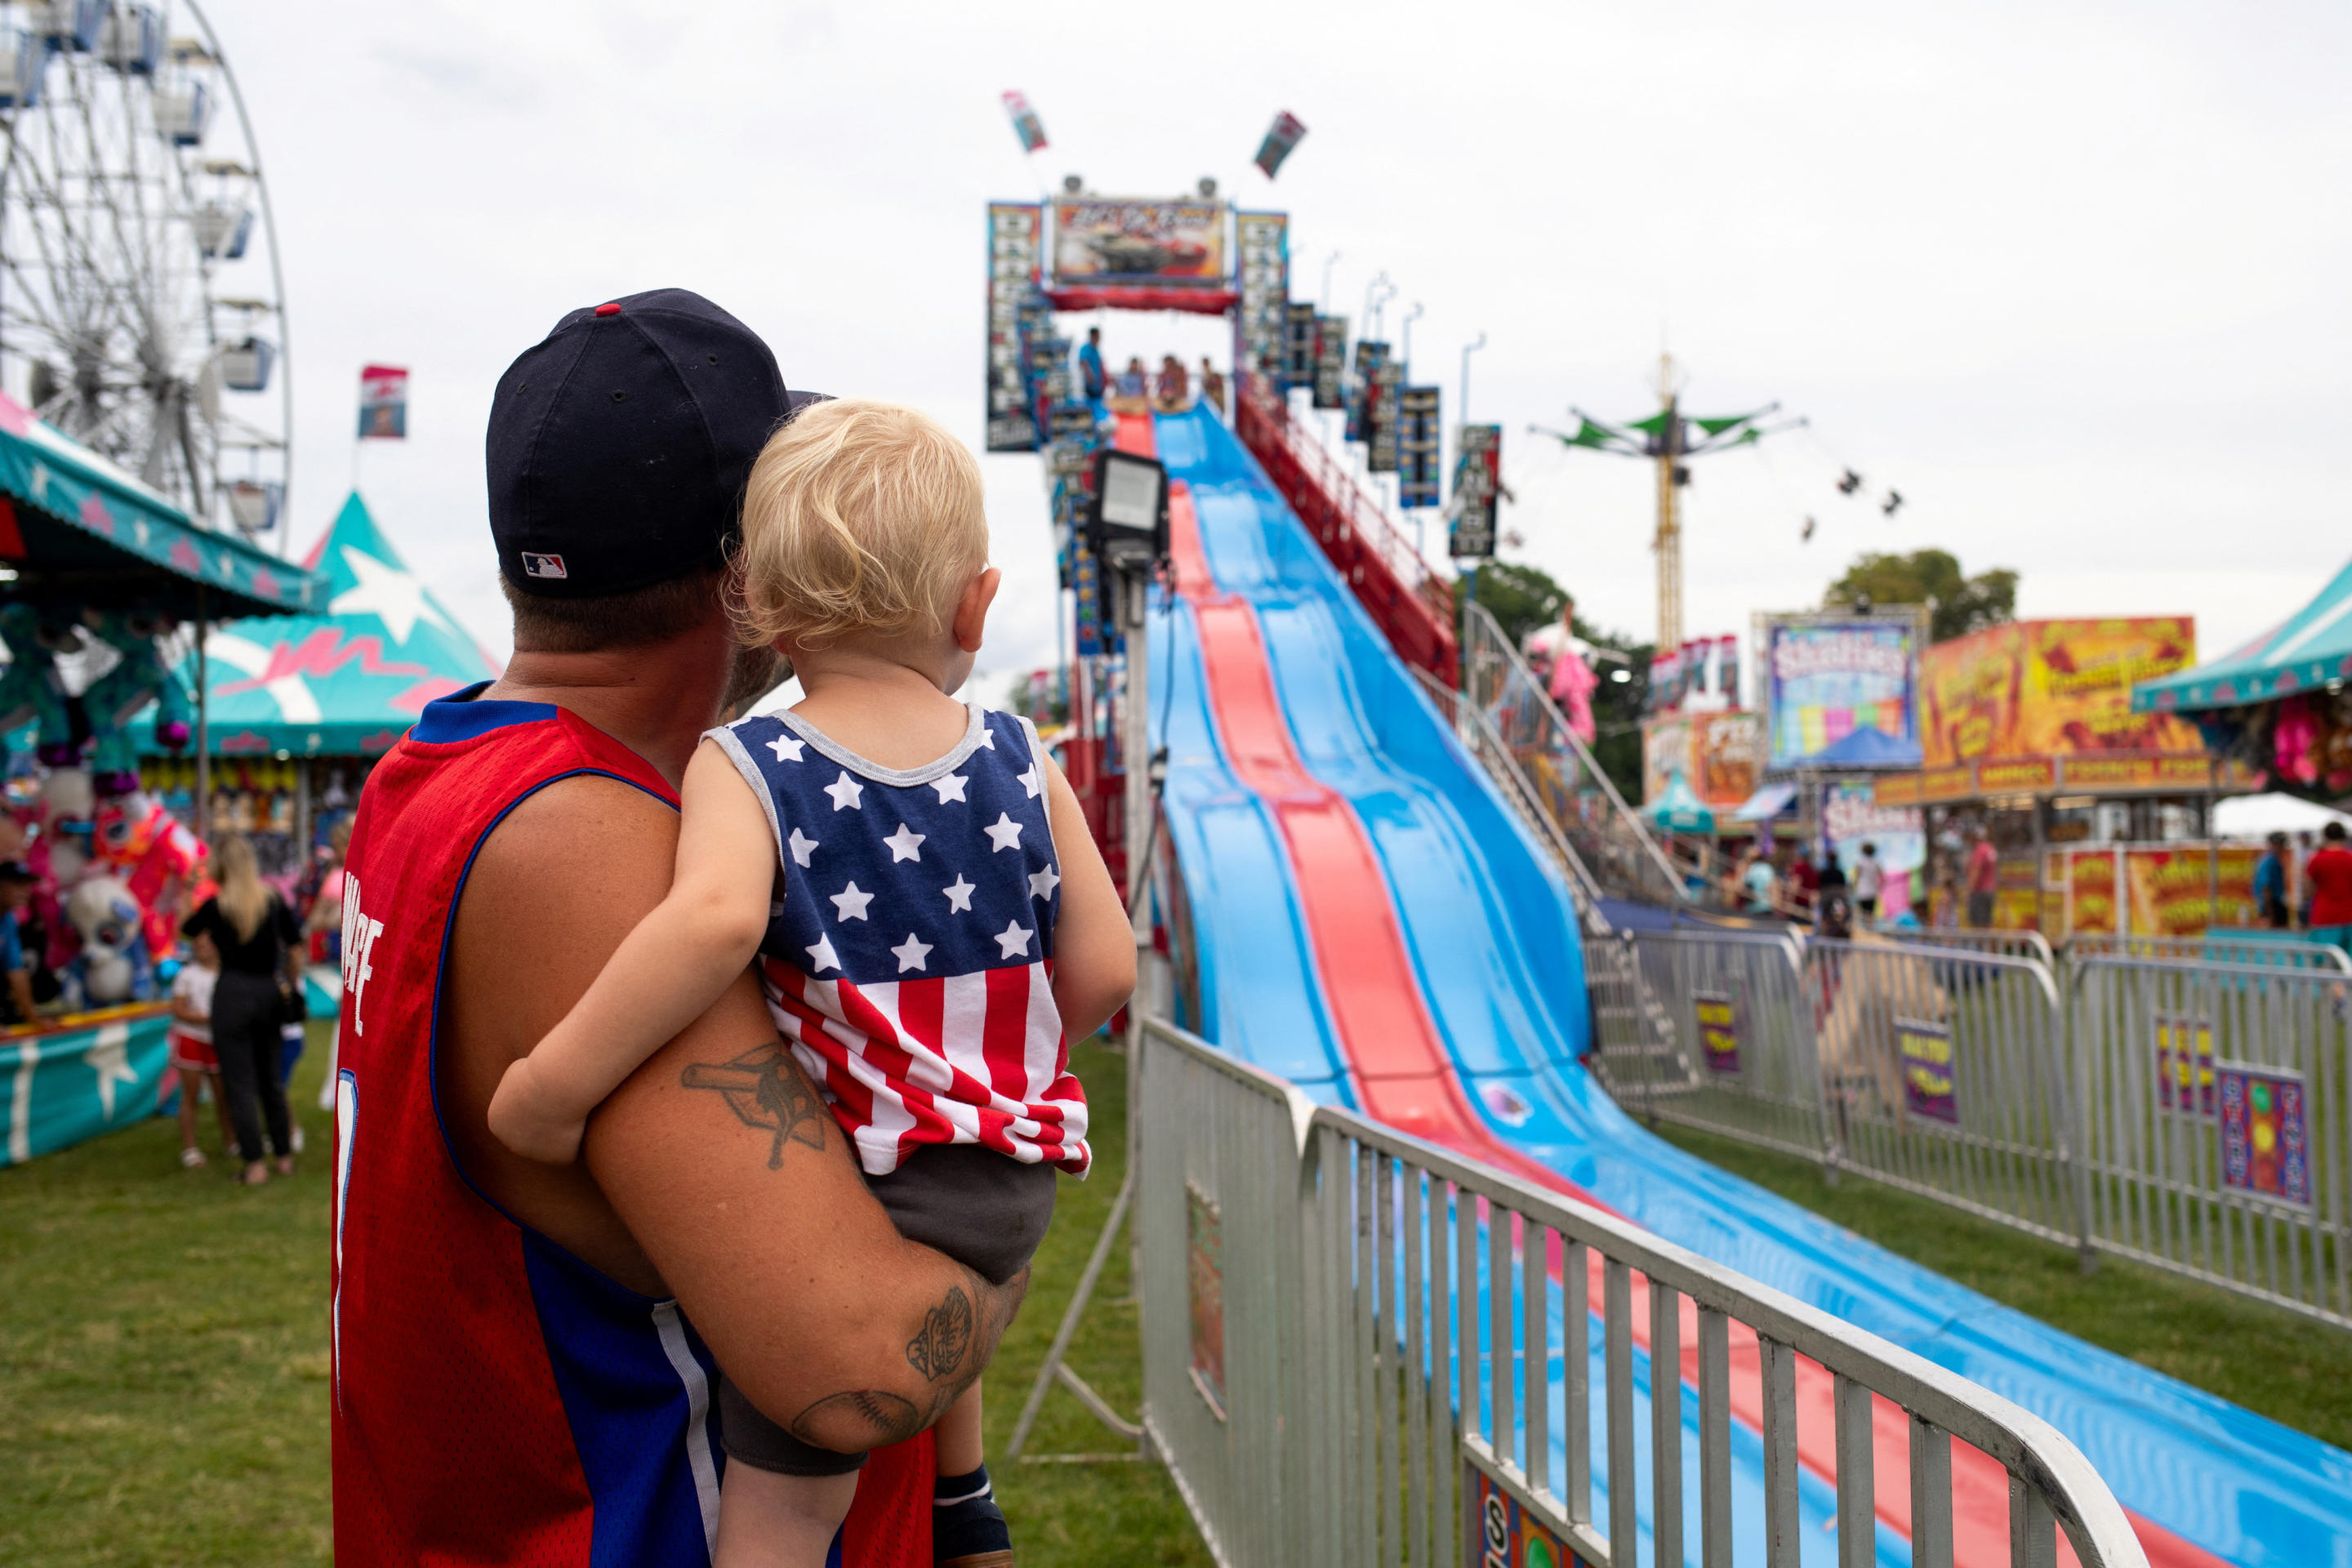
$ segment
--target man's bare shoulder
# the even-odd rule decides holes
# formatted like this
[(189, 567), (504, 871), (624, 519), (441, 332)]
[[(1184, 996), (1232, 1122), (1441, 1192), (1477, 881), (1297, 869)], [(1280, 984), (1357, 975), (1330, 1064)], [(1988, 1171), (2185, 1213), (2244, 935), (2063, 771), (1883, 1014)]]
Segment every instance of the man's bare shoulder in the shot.
[(668, 891), (678, 816), (670, 804), (624, 780), (583, 773), (544, 786), (512, 809), (481, 845), (455, 913), (439, 1079), (453, 1146), (469, 1175), (504, 1208), (615, 1278), (644, 1290), (659, 1283), (583, 1167), (539, 1165), (506, 1151), (487, 1131), (486, 1110), (499, 1078), (575, 1004), (625, 936)]

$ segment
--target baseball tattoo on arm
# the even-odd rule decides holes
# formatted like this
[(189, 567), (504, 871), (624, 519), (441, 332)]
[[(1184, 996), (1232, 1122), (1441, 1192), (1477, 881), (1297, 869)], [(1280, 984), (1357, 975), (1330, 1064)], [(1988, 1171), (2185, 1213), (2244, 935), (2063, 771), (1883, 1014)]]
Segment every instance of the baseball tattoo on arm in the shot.
[(680, 1081), (684, 1088), (715, 1091), (743, 1125), (771, 1133), (770, 1170), (781, 1169), (785, 1144), (793, 1142), (821, 1152), (825, 1147), (825, 1123), (831, 1119), (823, 1103), (782, 1041), (763, 1045), (725, 1063), (693, 1063), (681, 1071)]

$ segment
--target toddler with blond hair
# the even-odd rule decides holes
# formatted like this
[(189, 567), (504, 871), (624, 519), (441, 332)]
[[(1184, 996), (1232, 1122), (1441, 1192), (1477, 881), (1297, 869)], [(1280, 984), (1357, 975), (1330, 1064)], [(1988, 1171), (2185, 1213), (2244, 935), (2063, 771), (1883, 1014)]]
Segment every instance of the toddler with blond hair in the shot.
[[(767, 443), (747, 484), (738, 568), (740, 636), (790, 658), (806, 695), (790, 710), (746, 718), (706, 734), (685, 775), (675, 881), (566, 1017), (502, 1079), (488, 1112), (491, 1130), (519, 1153), (560, 1163), (575, 1157), (588, 1114), (641, 1063), (704, 1011), (753, 959), (782, 1038), (825, 1100), (827, 1119), (788, 1075), (690, 1068), (682, 1086), (721, 1094), (738, 1117), (784, 1140), (823, 1141), (834, 1121), (899, 1231), (999, 1285), (1024, 1269), (1051, 1217), (1055, 1169), (1083, 1176), (1090, 1161), (1085, 1093), (1067, 1068), (1066, 1037), (1094, 1033), (1128, 999), (1135, 975), (1131, 929), (1071, 790), (1028, 721), (953, 699), (971, 674), (1001, 574), (990, 564), (979, 467), (967, 448), (920, 412), (875, 400), (840, 399), (809, 405)], [(750, 1405), (721, 1372), (720, 1403), (728, 1454), (717, 1546), (720, 1568), (823, 1563), (866, 1458), (819, 1448)], [(969, 1568), (1007, 1568), (1013, 1557), (982, 1455), (980, 1384), (936, 1416), (935, 1560)], [(972, 1327), (938, 1315), (907, 1352), (919, 1370), (942, 1373), (965, 1352)]]

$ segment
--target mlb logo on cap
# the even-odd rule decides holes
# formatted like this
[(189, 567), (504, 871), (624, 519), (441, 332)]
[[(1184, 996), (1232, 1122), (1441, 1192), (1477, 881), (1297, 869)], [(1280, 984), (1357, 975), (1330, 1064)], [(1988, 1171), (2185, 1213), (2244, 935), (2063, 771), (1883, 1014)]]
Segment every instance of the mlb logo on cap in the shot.
[(562, 556), (559, 554), (526, 552), (521, 552), (522, 564), (526, 574), (532, 577), (550, 579), (564, 579), (568, 575)]

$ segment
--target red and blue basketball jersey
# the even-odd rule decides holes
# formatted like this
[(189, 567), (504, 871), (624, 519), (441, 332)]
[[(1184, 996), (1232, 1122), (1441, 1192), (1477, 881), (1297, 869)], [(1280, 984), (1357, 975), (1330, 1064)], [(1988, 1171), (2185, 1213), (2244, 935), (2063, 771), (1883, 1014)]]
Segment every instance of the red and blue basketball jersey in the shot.
[(887, 1174), (923, 1144), (977, 1143), (1026, 1163), (1051, 1163), (1083, 1176), (1090, 1162), (1085, 1091), (1067, 1068), (1067, 1049), (1050, 984), (1060, 876), (1051, 832), (1044, 752), (1029, 722), (971, 704), (966, 734), (946, 755), (918, 770), (887, 770), (846, 750), (791, 711), (754, 716), (709, 732), (766, 807), (782, 887), (761, 949), (763, 986), (779, 1027), (848, 1132), (869, 1175)]
[[(724, 1455), (715, 1426), (712, 1357), (676, 1305), (623, 1288), (507, 1214), (467, 1181), (442, 1133), (434, 1068), (449, 925), (476, 854), (507, 813), (549, 784), (588, 773), (619, 779), (675, 805), (661, 776), (620, 744), (555, 705), (478, 700), (478, 687), (434, 704), (372, 773), (357, 810), (347, 863), (333, 1221), (331, 1404), (335, 1556), (341, 1565), (526, 1564), (542, 1568), (656, 1568), (709, 1563)], [(845, 1532), (846, 1563), (899, 1568), (929, 1563), (930, 1441), (928, 1436), (874, 1455)]]

